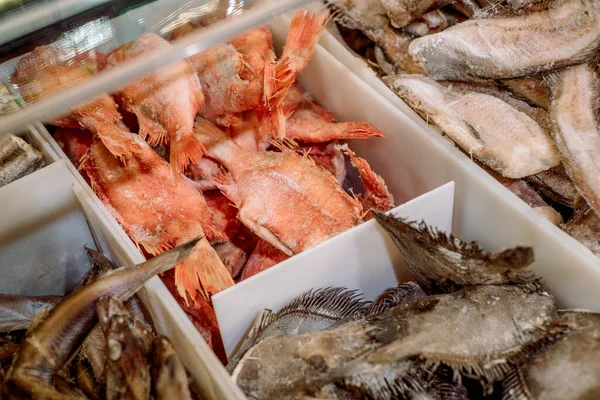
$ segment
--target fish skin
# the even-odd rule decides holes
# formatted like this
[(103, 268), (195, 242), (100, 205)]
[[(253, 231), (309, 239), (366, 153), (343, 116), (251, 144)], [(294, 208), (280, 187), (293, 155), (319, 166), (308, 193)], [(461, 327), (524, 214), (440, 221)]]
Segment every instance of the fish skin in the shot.
[(446, 365), (458, 374), (470, 372), (484, 381), (493, 377), (502, 379), (507, 365), (512, 362), (518, 363), (522, 356), (521, 351), (531, 346), (539, 346), (560, 333), (550, 334), (544, 330), (555, 317), (555, 306), (551, 296), (525, 286), (513, 285), (484, 285), (464, 288), (457, 292), (414, 299), (387, 310), (378, 316), (347, 323), (334, 329), (298, 335), (270, 337), (253, 346), (244, 356), (233, 373), (233, 379), (249, 398), (270, 398), (287, 399), (302, 394), (309, 395), (324, 385), (332, 383), (373, 398), (389, 398), (390, 393), (399, 394), (401, 389), (415, 390), (413, 373), (418, 373), (413, 360), (418, 357), (426, 363)]
[(550, 102), (550, 92), (547, 86), (543, 84), (542, 78), (535, 76), (529, 76), (527, 77), (500, 81), (500, 84), (508, 89), (519, 98), (523, 99), (532, 105), (548, 110)]
[(465, 243), (454, 237), (438, 231), (432, 230), (423, 223), (419, 224), (408, 222), (403, 219), (372, 210), (375, 219), (388, 233), (402, 254), (410, 270), (419, 286), (428, 294), (456, 291), (461, 286), (475, 285), (506, 284), (510, 283), (521, 284), (534, 283), (535, 279), (527, 267), (534, 262), (533, 250), (529, 247), (516, 247), (496, 253), (489, 253), (484, 251), (475, 243)]
[(62, 296), (24, 296), (18, 295), (0, 294), (0, 332), (9, 332), (28, 328), (38, 313), (43, 309), (47, 307), (52, 308), (61, 301)]
[(381, 5), (385, 8), (391, 23), (394, 28), (403, 28), (415, 19), (421, 17), (427, 10), (440, 8), (453, 2), (450, 0), (380, 0)]
[[(436, 34), (416, 39), (409, 45), (409, 51), (416, 63), (425, 69), (428, 75), (437, 80), (458, 80), (505, 79), (516, 78), (563, 68), (584, 62), (595, 56), (600, 45), (600, 2), (596, 0), (558, 0), (545, 9), (524, 15), (470, 20)], [(557, 31), (562, 33), (556, 36)]]
[(600, 212), (600, 182), (598, 178), (600, 171), (600, 132), (599, 123), (600, 77), (595, 67), (588, 65), (580, 65), (559, 72), (551, 77), (552, 97), (550, 112), (553, 125), (552, 135), (555, 143), (560, 153), (563, 164), (567, 173), (587, 203), (598, 213)]
[(600, 219), (594, 210), (586, 205), (576, 210), (570, 220), (560, 227), (567, 233), (587, 247), (596, 255), (600, 258)]
[(134, 400), (150, 399), (151, 385), (150, 365), (147, 359), (147, 355), (150, 350), (150, 335), (141, 324), (136, 324), (135, 320), (120, 301), (112, 297), (99, 299), (97, 303), (98, 317), (106, 338), (106, 344), (108, 351), (108, 356), (106, 362), (106, 400), (113, 400), (129, 399)]
[[(505, 177), (517, 179), (537, 173), (559, 165), (560, 161), (559, 155), (548, 132), (543, 127), (545, 110), (533, 108), (513, 98), (502, 99), (496, 91), (491, 94), (473, 90), (468, 90), (462, 85), (443, 86), (430, 78), (422, 75), (397, 75), (384, 78), (384, 82), (393, 90), (410, 106), (426, 120), (431, 120), (464, 151), (481, 161)], [(506, 121), (511, 121), (510, 130), (506, 125)]]
[(552, 201), (574, 209), (583, 206), (585, 201), (568, 175), (562, 165), (558, 166), (524, 178), (524, 180), (538, 192), (542, 196)]
[(600, 391), (600, 342), (596, 336), (600, 328), (600, 314), (581, 310), (560, 310), (558, 322), (570, 327), (563, 338), (550, 345), (545, 351), (541, 351), (529, 364), (519, 367), (517, 373), (512, 382), (505, 382), (503, 386), (503, 399), (510, 400), (518, 400), (514, 393), (522, 394), (520, 399), (545, 399), (549, 400), (570, 399), (594, 399)]
[(43, 164), (42, 154), (28, 143), (19, 137), (11, 134), (0, 137), (0, 187), (4, 186), (35, 171), (40, 168)]
[(386, 10), (379, 1), (358, 0), (354, 1), (340, 0), (325, 0), (326, 5), (334, 11), (332, 14), (335, 21), (344, 27), (361, 31), (380, 48), (395, 68), (399, 69), (400, 72), (411, 73), (423, 73), (423, 69), (414, 62), (408, 51), (409, 45), (414, 38), (411, 34), (400, 32), (393, 28), (387, 15)]
[(189, 387), (187, 375), (184, 367), (181, 361), (177, 355), (173, 346), (167, 337), (157, 337), (153, 343), (153, 361), (152, 365), (153, 371), (153, 385), (156, 400), (190, 400), (192, 399)]
[(288, 259), (290, 257), (264, 240), (259, 239), (258, 243), (250, 254), (246, 263), (243, 268), (241, 276), (241, 281), (249, 278)]
[(39, 395), (43, 393), (52, 398), (62, 398), (51, 385), (51, 380), (56, 373), (71, 356), (74, 350), (79, 347), (96, 320), (96, 304), (98, 299), (110, 295), (125, 300), (135, 294), (145, 282), (157, 274), (172, 268), (188, 256), (198, 239), (195, 239), (179, 247), (164, 253), (142, 264), (130, 267), (123, 267), (107, 274), (90, 285), (65, 297), (59, 304), (48, 313), (40, 314), (29, 328), (7, 377), (9, 383), (24, 392)]
[(341, 287), (332, 287), (304, 293), (290, 302), (277, 313), (267, 309), (263, 310), (258, 314), (248, 335), (232, 357), (226, 368), (232, 372), (248, 349), (266, 338), (278, 336), (297, 335), (329, 329), (341, 322), (346, 322), (348, 318), (360, 313), (370, 303), (363, 300), (362, 295), (358, 294), (356, 290), (351, 290)]

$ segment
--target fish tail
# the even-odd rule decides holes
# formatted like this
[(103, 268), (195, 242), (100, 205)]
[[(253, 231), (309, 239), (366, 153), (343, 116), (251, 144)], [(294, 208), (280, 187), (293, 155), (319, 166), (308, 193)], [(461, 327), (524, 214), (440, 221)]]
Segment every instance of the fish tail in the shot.
[(233, 280), (217, 254), (205, 238), (197, 243), (190, 257), (176, 267), (175, 272), (175, 283), (177, 291), (188, 305), (188, 296), (194, 303), (197, 294), (208, 300), (210, 296), (219, 292), (233, 285)]
[(385, 134), (367, 122), (362, 121), (360, 122), (345, 122), (336, 124), (338, 128), (339, 137), (332, 138), (328, 140), (343, 139), (367, 139), (373, 137), (384, 137)]
[(285, 138), (285, 114), (281, 104), (289, 89), (295, 82), (296, 75), (290, 66), (290, 59), (284, 58), (277, 63), (268, 63), (265, 65), (263, 78), (264, 84), (263, 104), (259, 109), (260, 128), (262, 135), (266, 138), (273, 135), (280, 139)]
[(331, 18), (328, 10), (318, 13), (313, 13), (306, 10), (299, 10), (293, 15), (286, 43), (283, 51), (282, 58), (288, 57), (293, 60), (291, 64), (294, 74), (298, 74), (307, 64), (325, 27)]
[(189, 133), (184, 134), (177, 140), (171, 140), (170, 157), (171, 172), (173, 178), (185, 170), (186, 166), (191, 163), (197, 163), (202, 157), (206, 153), (206, 149), (197, 135), (193, 131), (187, 132)]

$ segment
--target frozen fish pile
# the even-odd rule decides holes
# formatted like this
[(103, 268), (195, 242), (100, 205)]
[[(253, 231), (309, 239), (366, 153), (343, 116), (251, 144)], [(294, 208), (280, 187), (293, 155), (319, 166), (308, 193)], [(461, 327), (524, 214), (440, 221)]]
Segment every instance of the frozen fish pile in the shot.
[[(275, 54), (271, 30), (266, 26), (255, 28), (226, 43), (167, 66), (129, 84), (113, 94), (103, 93), (49, 123), (55, 127), (54, 137), (113, 216), (148, 259), (196, 237), (202, 237), (191, 256), (171, 271), (161, 277), (215, 353), (224, 356), (210, 296), (355, 226), (372, 217), (369, 210), (388, 211), (395, 203), (382, 178), (345, 144), (345, 140), (378, 140), (385, 135), (366, 121), (341, 122), (311, 99), (294, 81), (310, 60), (321, 33), (329, 19), (329, 11), (313, 12), (301, 10), (293, 15), (285, 47), (279, 59)], [(11, 78), (27, 102), (32, 102), (125, 62), (171, 46), (168, 40), (150, 32), (107, 53), (40, 46), (20, 59)], [(206, 18), (199, 18), (177, 27), (167, 38), (172, 41), (194, 30), (205, 29)], [(363, 182), (363, 188), (350, 188), (347, 177), (350, 161)]]
[(63, 297), (37, 297), (0, 295), (0, 392), (2, 398), (61, 399), (164, 399), (169, 398), (192, 399), (187, 373), (168, 338), (157, 336), (151, 322), (147, 319), (135, 294), (148, 279), (171, 268), (188, 257), (196, 241), (192, 241), (137, 266), (118, 268), (100, 253), (88, 249), (88, 254), (95, 263), (72, 294)]
[(375, 217), (389, 234), (401, 252), (416, 282), (403, 283), (389, 290), (374, 302), (365, 301), (360, 293), (342, 288), (326, 288), (306, 293), (275, 313), (265, 309), (260, 313), (246, 338), (228, 366), (233, 378), (249, 399), (456, 399), (573, 399), (594, 398), (600, 391), (600, 314), (581, 310), (559, 310), (541, 282), (526, 268), (533, 262), (532, 248), (515, 248), (496, 253), (483, 252), (474, 242), (469, 244), (430, 229), (427, 225), (410, 223), (375, 211)]
[(446, 136), (514, 193), (555, 224), (560, 226), (598, 255), (600, 237), (588, 234), (597, 228), (600, 209), (600, 147), (599, 120), (600, 78), (597, 62), (600, 46), (600, 2), (595, 0), (519, 1), (458, 0), (454, 1), (325, 0), (337, 13), (337, 21), (348, 44), (376, 65), (386, 84), (424, 119), (440, 128)]

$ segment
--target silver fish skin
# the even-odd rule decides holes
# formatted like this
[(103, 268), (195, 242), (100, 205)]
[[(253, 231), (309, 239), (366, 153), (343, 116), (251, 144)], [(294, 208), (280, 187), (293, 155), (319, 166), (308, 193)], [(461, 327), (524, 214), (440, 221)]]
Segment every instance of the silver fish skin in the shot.
[(563, 166), (561, 165), (525, 178), (524, 178), (540, 195), (552, 201), (574, 209), (583, 206), (585, 202), (578, 190), (567, 174)]
[(9, 332), (17, 330), (27, 329), (30, 325), (38, 313), (45, 308), (50, 309), (60, 302), (62, 298), (61, 296), (28, 296), (0, 294), (0, 332)]
[(409, 52), (420, 66), (424, 68), (428, 75), (437, 80), (462, 80), (466, 81), (486, 79), (512, 79), (559, 69), (584, 62), (594, 57), (600, 47), (600, 0), (557, 0), (546, 9), (522, 15), (507, 17), (479, 19), (470, 20), (439, 33), (416, 39), (409, 45)]
[(49, 398), (60, 398), (50, 383), (56, 373), (69, 359), (73, 353), (82, 343), (96, 321), (96, 304), (98, 299), (112, 295), (120, 300), (126, 300), (136, 293), (144, 283), (155, 275), (173, 268), (188, 256), (198, 238), (153, 258), (146, 262), (132, 267), (123, 267), (108, 273), (86, 287), (67, 296), (49, 312), (38, 316), (27, 332), (7, 377), (8, 383), (26, 393), (42, 393)]
[[(528, 109), (519, 109), (494, 95), (472, 91), (456, 90), (452, 87), (446, 88), (439, 83), (423, 75), (397, 75), (383, 78), (385, 83), (401, 97), (405, 102), (425, 119), (434, 123), (466, 153), (476, 158), (505, 177), (516, 179), (535, 174), (560, 164), (560, 157), (548, 132), (527, 112), (533, 108), (522, 102)], [(511, 102), (518, 101), (512, 98)]]
[(552, 97), (550, 113), (554, 128), (552, 134), (566, 171), (583, 197), (596, 212), (600, 214), (600, 181), (598, 177), (600, 173), (600, 131), (599, 127), (600, 77), (595, 67), (585, 64), (560, 71), (551, 77)]
[(27, 175), (42, 167), (43, 162), (42, 154), (28, 143), (19, 137), (11, 134), (0, 137), (0, 187)]
[(106, 345), (108, 352), (106, 363), (106, 400), (142, 400), (150, 398), (151, 384), (150, 366), (147, 356), (151, 348), (148, 340), (149, 334), (142, 325), (138, 325), (126, 308), (120, 301), (113, 297), (98, 300), (98, 317), (106, 338)]
[(423, 223), (419, 224), (413, 223), (375, 211), (373, 214), (375, 219), (390, 236), (402, 254), (410, 271), (419, 285), (425, 293), (430, 294), (455, 291), (463, 286), (478, 285), (507, 284), (528, 284), (536, 282), (532, 273), (527, 267), (534, 262), (533, 250), (528, 247), (517, 247), (494, 253), (485, 252), (475, 243), (465, 243), (454, 237), (432, 229)]
[(185, 368), (177, 355), (173, 346), (167, 337), (157, 337), (153, 343), (153, 384), (156, 400), (192, 400)]
[(600, 343), (598, 336), (600, 329), (600, 314), (582, 310), (560, 310), (557, 322), (565, 325), (569, 328), (563, 338), (550, 345), (545, 351), (541, 351), (531, 362), (518, 368), (515, 375), (504, 383), (502, 399), (511, 400), (525, 400), (544, 399), (548, 400), (571, 399), (596, 399), (600, 390)]

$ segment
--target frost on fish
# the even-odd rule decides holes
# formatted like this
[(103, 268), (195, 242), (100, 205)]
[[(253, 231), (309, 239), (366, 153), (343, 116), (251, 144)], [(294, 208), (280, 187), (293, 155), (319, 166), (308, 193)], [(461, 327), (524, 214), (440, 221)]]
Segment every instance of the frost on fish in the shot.
[(524, 178), (539, 194), (552, 201), (566, 206), (572, 208), (577, 208), (583, 205), (585, 202), (583, 198), (572, 181), (567, 174), (563, 166), (558, 166)]
[(446, 88), (428, 77), (421, 75), (399, 75), (384, 78), (385, 82), (410, 106), (424, 118), (435, 123), (465, 152), (477, 158), (503, 176), (516, 179), (535, 174), (558, 165), (560, 161), (558, 153), (549, 135), (537, 121), (544, 122), (544, 110), (532, 108), (525, 103), (512, 98), (505, 101), (495, 91), (491, 94), (473, 90), (468, 90), (461, 86), (450, 86)]
[(559, 150), (563, 164), (568, 174), (583, 197), (596, 212), (600, 212), (600, 149), (600, 134), (598, 117), (600, 96), (600, 78), (595, 67), (588, 65), (580, 65), (557, 73), (551, 77), (552, 97), (550, 112), (554, 128), (552, 132), (555, 143)]
[(542, 83), (542, 78), (535, 76), (521, 78), (501, 81), (501, 84), (511, 90), (517, 97), (522, 99), (533, 105), (547, 110), (549, 108), (550, 100), (550, 92), (547, 86)]
[(283, 252), (290, 256), (324, 241), (362, 222), (362, 208), (359, 202), (344, 191), (333, 175), (319, 167), (312, 160), (285, 149), (281, 152), (251, 152), (239, 146), (208, 121), (198, 117), (196, 124), (199, 130), (211, 133), (205, 135), (210, 156), (222, 163), (229, 171), (213, 181), (218, 187), (238, 208), (238, 217), (242, 223), (258, 236)]
[(8, 134), (0, 138), (0, 187), (4, 186), (39, 169), (43, 164), (42, 154), (32, 146), (21, 138), (12, 134)]
[[(197, 162), (202, 156), (205, 150), (193, 131), (193, 120), (204, 104), (204, 98), (199, 80), (188, 60), (175, 62), (121, 88), (117, 96), (123, 107), (137, 116), (141, 137), (147, 140), (150, 145), (170, 144), (170, 166), (173, 179), (177, 173), (182, 172), (188, 164)], [(167, 41), (152, 33), (146, 33), (134, 42), (124, 44), (108, 54), (101, 64), (103, 70), (111, 69), (124, 62), (142, 57), (150, 52), (171, 47)]]
[(407, 222), (403, 219), (387, 215), (373, 210), (373, 216), (388, 233), (402, 254), (411, 272), (419, 285), (427, 294), (452, 291), (462, 286), (469, 285), (518, 283), (524, 284), (536, 282), (528, 267), (533, 261), (533, 249), (524, 247), (517, 247), (496, 253), (489, 253), (484, 251), (475, 243), (465, 243), (454, 237), (427, 227), (424, 223), (416, 224)]
[(353, 315), (357, 314), (369, 304), (362, 297), (356, 290), (349, 290), (345, 288), (335, 287), (306, 292), (289, 303), (279, 311), (275, 313), (267, 309), (260, 312), (256, 318), (248, 335), (244, 340), (237, 352), (233, 355), (227, 367), (229, 371), (233, 371), (244, 354), (254, 345), (269, 337), (295, 335), (300, 335), (313, 332), (326, 330), (333, 327)]
[(504, 17), (470, 20), (439, 33), (416, 39), (409, 45), (409, 52), (420, 66), (434, 79), (465, 80), (516, 78), (562, 68), (584, 62), (594, 57), (600, 45), (600, 3), (596, 0), (558, 0), (545, 9), (522, 15)]
[(503, 399), (511, 400), (524, 399), (594, 399), (600, 391), (600, 342), (597, 337), (600, 330), (600, 314), (581, 310), (561, 310), (557, 323), (565, 325), (568, 329), (563, 338), (550, 345), (545, 351), (539, 352), (537, 356), (514, 372), (512, 378), (505, 381), (503, 387)]
[(415, 19), (422, 16), (427, 10), (435, 8), (439, 8), (447, 4), (451, 3), (451, 0), (380, 0), (381, 4), (385, 9), (393, 27), (397, 28), (401, 28), (407, 25)]
[(414, 38), (411, 34), (400, 32), (394, 29), (390, 22), (385, 9), (379, 1), (359, 0), (348, 1), (346, 0), (326, 0), (325, 2), (333, 11), (335, 21), (344, 27), (361, 31), (381, 49), (392, 64), (396, 68), (401, 72), (412, 73), (420, 73), (424, 70), (414, 62), (408, 52), (409, 45)]
[(386, 310), (379, 316), (348, 323), (333, 329), (294, 336), (281, 336), (264, 339), (246, 353), (233, 373), (234, 380), (250, 398), (298, 398), (300, 394), (310, 396), (328, 384), (333, 384), (369, 398), (389, 398), (394, 395), (425, 391), (419, 380), (441, 365), (452, 369), (455, 378), (463, 374), (480, 380), (485, 383), (503, 378), (513, 365), (520, 365), (530, 350), (542, 347), (560, 335), (561, 331), (547, 329), (555, 315), (554, 300), (548, 295), (528, 287), (509, 285), (486, 285), (465, 288), (457, 292), (415, 299)]
[(404, 28), (405, 31), (419, 37), (439, 32), (447, 28), (465, 20), (466, 19), (459, 14), (450, 10), (439, 9), (437, 10), (429, 11), (416, 20), (414, 20)]
[(222, 231), (215, 225), (206, 202), (201, 193), (196, 190), (187, 178), (177, 174), (173, 182), (169, 164), (157, 155), (148, 145), (136, 136), (131, 136), (130, 140), (138, 142), (141, 150), (132, 156), (127, 156), (125, 165), (110, 154), (100, 141), (95, 141), (81, 167), (90, 178), (94, 191), (115, 217), (134, 242), (153, 256), (196, 237), (202, 237), (193, 253), (186, 261), (176, 268), (176, 283), (184, 300), (189, 296), (193, 299), (197, 291), (208, 294), (217, 292), (234, 284), (232, 279), (209, 242), (224, 238)]
[(590, 249), (593, 253), (600, 257), (600, 219), (594, 210), (586, 205), (576, 210), (570, 220), (565, 224), (560, 226), (562, 229), (574, 238)]
[(441, 364), (451, 369), (455, 377), (462, 375), (480, 380), (485, 385), (502, 380), (513, 365), (520, 365), (532, 350), (541, 348), (562, 334), (562, 329), (549, 328), (556, 314), (553, 298), (546, 293), (518, 285), (482, 285), (463, 288), (458, 292), (427, 297), (404, 303), (383, 313), (377, 317), (368, 319), (370, 325), (369, 334), (376, 344), (372, 345), (374, 350), (327, 374), (341, 384), (375, 398), (381, 398), (382, 388), (389, 388), (393, 394), (399, 394), (395, 388), (411, 387), (411, 380), (406, 368), (399, 367), (408, 361), (419, 360), (419, 367), (434, 370)]

